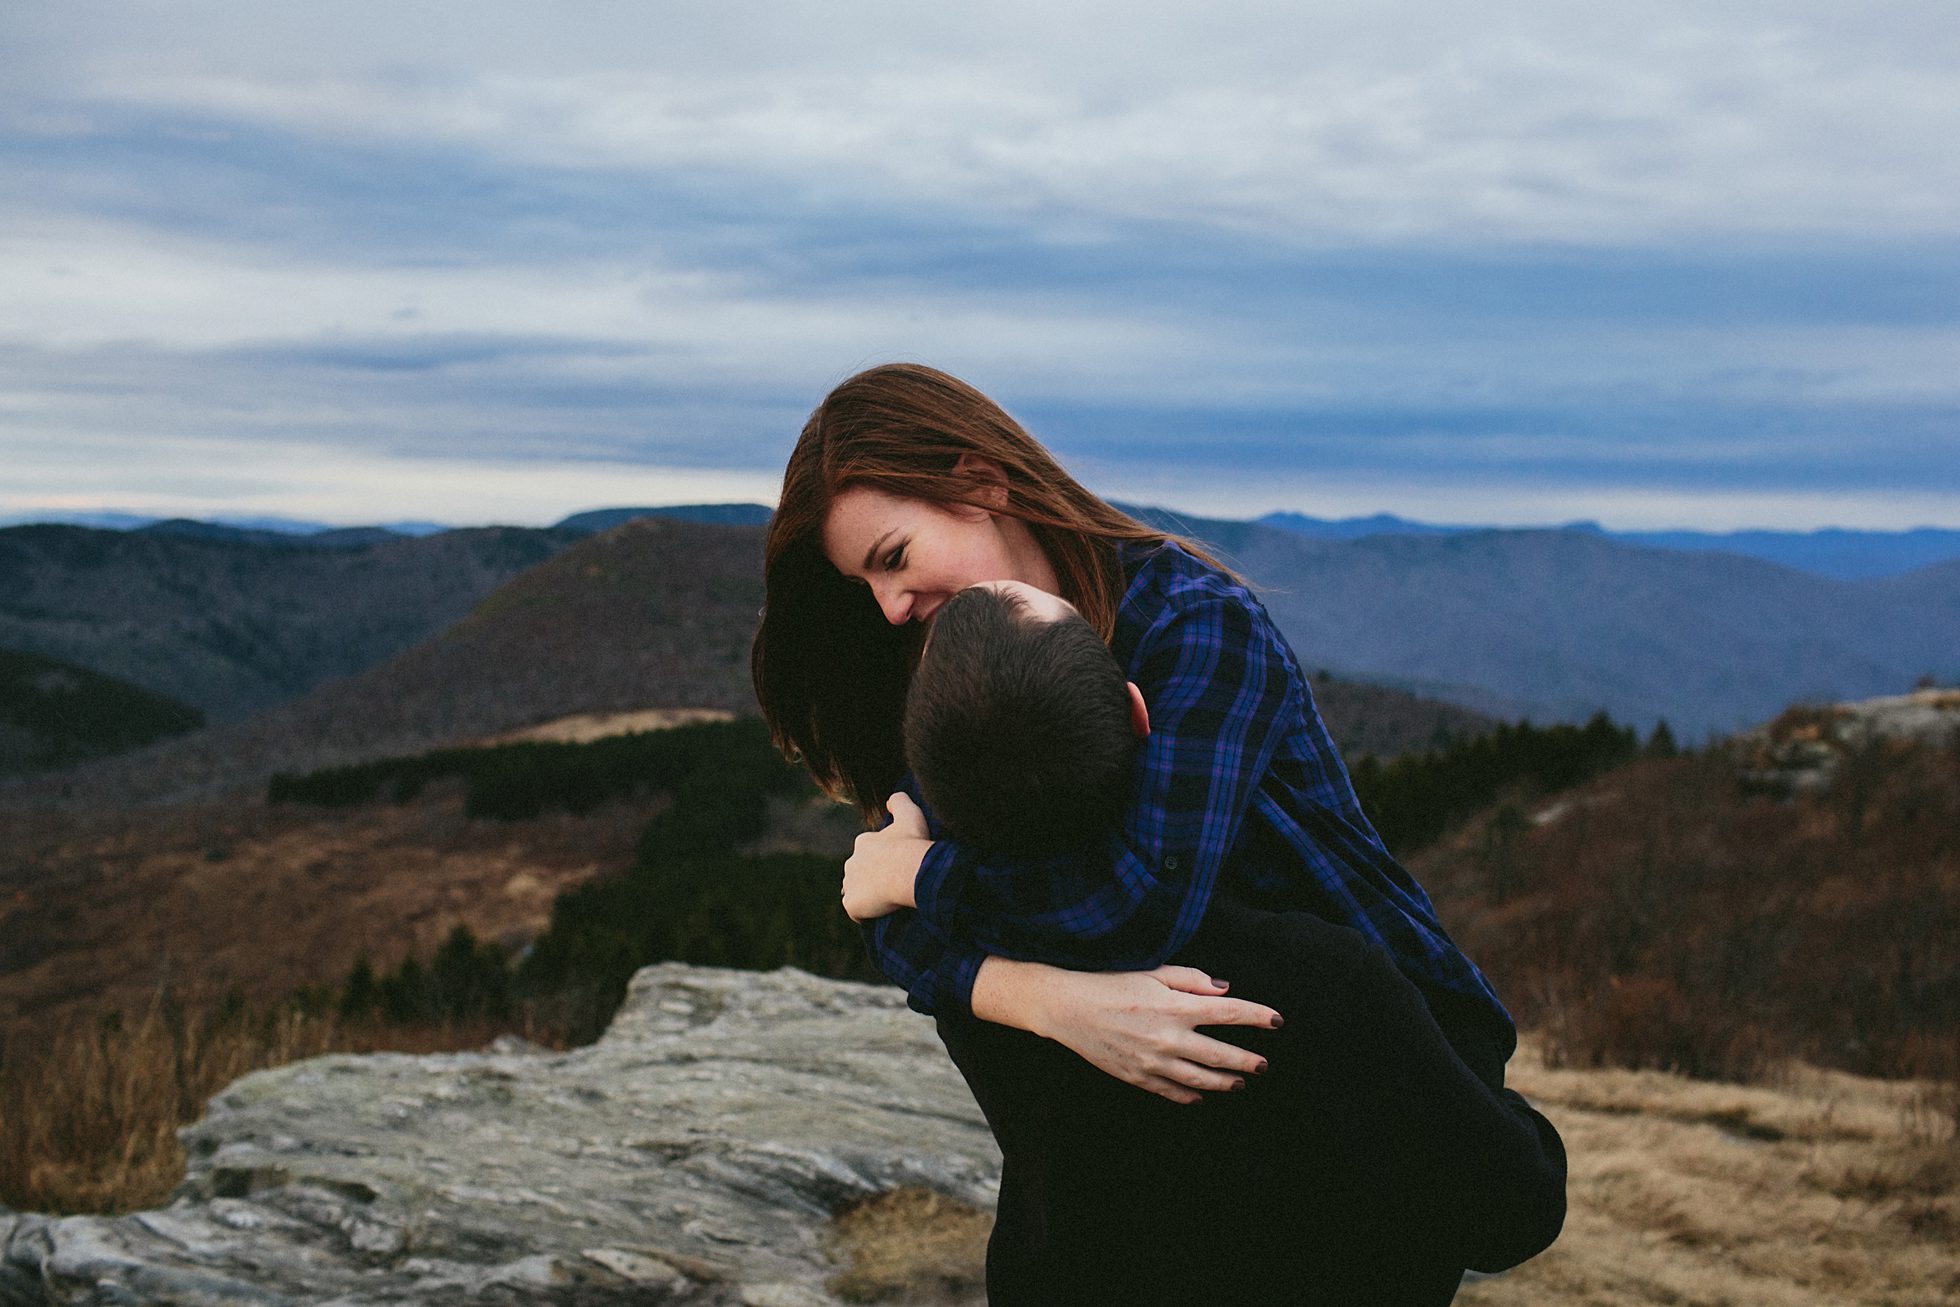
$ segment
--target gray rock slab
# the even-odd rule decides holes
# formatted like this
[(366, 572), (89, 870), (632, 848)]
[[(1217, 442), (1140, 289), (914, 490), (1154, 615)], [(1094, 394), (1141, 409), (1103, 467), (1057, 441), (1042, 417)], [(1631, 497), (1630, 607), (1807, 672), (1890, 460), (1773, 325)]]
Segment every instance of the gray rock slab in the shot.
[(1751, 764), (1740, 771), (1741, 781), (1757, 790), (1785, 797), (1828, 790), (1833, 786), (1850, 753), (1899, 741), (1927, 748), (1960, 748), (1960, 690), (1929, 688), (1904, 694), (1822, 706), (1810, 728), (1796, 737), (1778, 740), (1767, 725), (1737, 737)]
[(524, 1051), (326, 1056), (245, 1076), (211, 1101), (202, 1120), (183, 1130), (188, 1175), (165, 1208), (117, 1217), (57, 1217), (0, 1212), (0, 1307), (52, 1304), (335, 1304), (735, 1304), (815, 1307), (832, 1302), (823, 1229), (839, 1205), (900, 1186), (924, 1186), (990, 1209), (998, 1189), (999, 1154), (981, 1115), (925, 1019), (906, 1010), (897, 989), (825, 980), (792, 969), (758, 973), (665, 964), (640, 971), (608, 1032), (594, 1045), (563, 1053)]

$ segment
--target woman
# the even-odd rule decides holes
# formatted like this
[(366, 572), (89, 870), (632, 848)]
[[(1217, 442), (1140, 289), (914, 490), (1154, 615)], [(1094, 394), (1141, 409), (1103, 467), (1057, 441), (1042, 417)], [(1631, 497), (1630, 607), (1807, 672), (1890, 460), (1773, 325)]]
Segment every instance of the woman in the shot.
[[(874, 824), (847, 865), (844, 896), (884, 969), (939, 1026), (1002, 1143), (1006, 1166), (988, 1273), (990, 1302), (1447, 1302), (1466, 1263), (1518, 1261), (1551, 1240), (1563, 1211), (1563, 1158), (1554, 1133), (1500, 1084), (1515, 1032), (1489, 986), (1436, 923), (1425, 895), (1381, 847), (1315, 714), (1305, 676), (1255, 597), (1193, 545), (1153, 532), (1083, 489), (999, 407), (959, 380), (919, 365), (890, 365), (846, 380), (814, 412), (791, 456), (767, 547), (767, 603), (754, 646), (755, 688), (778, 744)], [(1018, 580), (1066, 598), (1097, 628), (1143, 691), (1153, 719), (1132, 804), (1093, 858), (990, 859), (940, 838), (901, 793), (900, 711), (922, 624), (957, 589), (985, 580)]]

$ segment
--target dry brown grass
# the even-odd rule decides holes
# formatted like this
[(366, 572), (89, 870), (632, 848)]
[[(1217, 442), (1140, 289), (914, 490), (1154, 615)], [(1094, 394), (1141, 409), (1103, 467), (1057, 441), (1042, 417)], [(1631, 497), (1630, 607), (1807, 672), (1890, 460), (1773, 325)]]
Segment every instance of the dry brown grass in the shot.
[(1571, 1155), (1570, 1212), (1565, 1232), (1553, 1249), (1509, 1274), (1467, 1286), (1457, 1300), (1467, 1307), (1646, 1307), (1650, 1304), (1731, 1304), (1735, 1307), (1901, 1307), (1960, 1301), (1960, 1149), (1936, 1086), (1794, 1067), (1763, 1087), (1715, 1084), (1652, 1071), (1546, 1070), (1532, 1042), (1513, 1064), (1512, 1082), (1555, 1120)]
[(678, 726), (707, 722), (724, 722), (734, 719), (734, 714), (726, 710), (699, 708), (671, 708), (605, 713), (579, 713), (491, 736), (476, 742), (480, 747), (520, 742), (584, 743), (621, 734), (670, 729)]
[(926, 1189), (900, 1188), (857, 1202), (838, 1214), (831, 1227), (829, 1248), (834, 1257), (849, 1264), (830, 1281), (832, 1291), (849, 1302), (903, 1302), (909, 1304), (982, 1302), (985, 1249), (993, 1217), (949, 1197)]
[(412, 952), (426, 959), (459, 922), (480, 939), (516, 944), (544, 930), (558, 892), (631, 865), (636, 840), (659, 803), (653, 799), (611, 803), (583, 816), (552, 812), (531, 821), (507, 823), (466, 817), (460, 786), (436, 786), (412, 803), (329, 810), (259, 802), (137, 809), (85, 818), (51, 813), (0, 822), (0, 949), (14, 964), (0, 979), (0, 1031), (35, 1036), (91, 1020), (105, 1009), (136, 1018), (163, 984), (191, 1009), (214, 1006), (233, 987), (262, 1007), (306, 986), (341, 983), (359, 954), (387, 969)]
[[(78, 1024), (34, 1049), (10, 1048), (0, 1072), (0, 1206), (55, 1213), (111, 1213), (161, 1206), (184, 1176), (185, 1160), (175, 1131), (201, 1116), (208, 1098), (250, 1071), (329, 1052), (430, 1051), (480, 1047), (507, 1027), (487, 1025), (395, 1028), (345, 1024), (330, 1015), (313, 1015), (291, 1008), (258, 1014), (238, 1005), (190, 1016), (161, 996), (133, 1020), (108, 1019)], [(523, 1032), (538, 1042), (553, 1042), (544, 1031)]]
[[(1866, 1079), (1839, 1072), (1789, 1066), (1768, 1086), (1721, 1085), (1654, 1071), (1547, 1069), (1532, 1038), (1512, 1064), (1512, 1083), (1547, 1111), (1563, 1133), (1571, 1153), (1570, 1218), (1559, 1244), (1523, 1268), (1464, 1288), (1465, 1307), (1647, 1307), (1658, 1304), (1731, 1304), (1735, 1307), (1871, 1307), (1960, 1301), (1960, 1155), (1951, 1085)], [(161, 1205), (184, 1173), (175, 1129), (196, 1117), (211, 1094), (250, 1070), (329, 1051), (420, 1051), (481, 1046), (496, 1029), (351, 1029), (329, 1017), (239, 1011), (189, 1018), (158, 1001), (137, 1020), (70, 1030), (30, 1060), (11, 1062), (0, 1076), (0, 1204), (30, 1211), (113, 1212)], [(903, 1189), (853, 1206), (833, 1226), (832, 1251), (844, 1266), (831, 1285), (840, 1296), (861, 1302), (978, 1303), (990, 1216), (939, 1194)]]
[[(1714, 1084), (1656, 1071), (1545, 1069), (1536, 1039), (1526, 1039), (1510, 1080), (1554, 1120), (1571, 1150), (1570, 1215), (1559, 1243), (1520, 1269), (1465, 1285), (1457, 1300), (1464, 1307), (1917, 1307), (1960, 1301), (1960, 1147), (1943, 1087), (1922, 1082), (1882, 1081), (1802, 1067), (1784, 1067), (1773, 1086)], [(988, 1218), (941, 1197), (900, 1190), (840, 1217), (835, 1247), (854, 1262), (834, 1287), (859, 1301), (929, 1302), (945, 1286), (980, 1282)]]

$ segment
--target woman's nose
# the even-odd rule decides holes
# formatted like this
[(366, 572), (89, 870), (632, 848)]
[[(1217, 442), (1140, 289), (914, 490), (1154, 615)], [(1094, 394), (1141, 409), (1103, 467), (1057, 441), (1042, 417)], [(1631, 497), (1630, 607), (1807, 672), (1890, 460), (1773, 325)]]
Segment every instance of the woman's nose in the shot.
[(910, 617), (912, 606), (912, 595), (895, 584), (874, 587), (874, 593), (883, 614), (891, 625), (903, 625)]

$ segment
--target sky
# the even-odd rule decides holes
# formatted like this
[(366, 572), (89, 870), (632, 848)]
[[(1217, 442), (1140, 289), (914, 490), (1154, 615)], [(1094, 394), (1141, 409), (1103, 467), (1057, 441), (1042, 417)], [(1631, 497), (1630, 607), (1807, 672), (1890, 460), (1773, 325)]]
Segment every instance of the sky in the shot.
[(997, 398), (1099, 493), (1216, 516), (1400, 514), (1432, 521), (1527, 525), (1590, 519), (1618, 529), (1960, 526), (1960, 10), (1947, 0), (1834, 3), (1290, 0), (1280, 3), (665, 3), (366, 0), (6, 0), (0, 22), (0, 517), (104, 508), (167, 515), (541, 523), (597, 506), (773, 499), (795, 431), (829, 386), (869, 364), (911, 358), (954, 371)]

